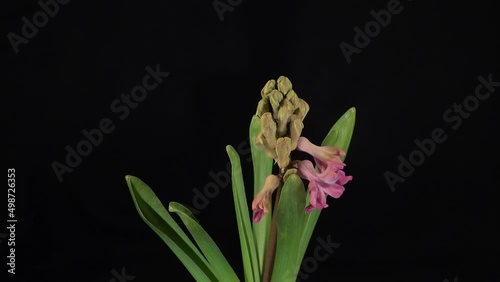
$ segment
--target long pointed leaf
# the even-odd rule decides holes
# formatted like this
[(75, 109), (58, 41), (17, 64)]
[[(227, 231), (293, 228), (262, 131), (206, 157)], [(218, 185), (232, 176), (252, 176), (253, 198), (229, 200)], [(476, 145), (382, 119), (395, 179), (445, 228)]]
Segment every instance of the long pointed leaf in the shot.
[(225, 282), (239, 281), (238, 277), (216, 244), (195, 218), (191, 211), (182, 205), (176, 202), (170, 202), (168, 211), (177, 213), (194, 239), (213, 269), (218, 279), (218, 281)]
[[(347, 153), (354, 129), (355, 121), (356, 111), (354, 107), (352, 107), (334, 124), (325, 138), (322, 143), (322, 146), (332, 146), (337, 147), (343, 149)], [(301, 254), (300, 259), (304, 257), (306, 250), (319, 217), (322, 211), (315, 209), (306, 216), (306, 223), (302, 237), (300, 247), (299, 249)], [(345, 156), (341, 158), (344, 160)]]
[(247, 199), (246, 198), (239, 155), (231, 145), (226, 146), (226, 150), (230, 159), (232, 169), (232, 173), (231, 177), (235, 208), (242, 255), (245, 278), (246, 282), (260, 281), (256, 248), (255, 242), (250, 222), (250, 218)]
[(291, 174), (284, 184), (280, 197), (278, 205), (275, 209), (277, 212), (277, 240), (276, 255), (271, 282), (295, 282), (297, 276), (302, 257), (299, 258), (299, 248), (301, 237), (304, 227), (306, 214), (304, 210), (306, 199), (305, 190), (303, 182), (297, 174)]
[[(256, 147), (254, 141), (261, 128), (260, 118), (254, 115), (251, 120), (249, 133), (250, 139), (254, 178), (254, 196), (256, 196), (262, 188), (265, 181), (266, 177), (272, 173), (273, 160), (266, 155), (264, 151)], [(269, 235), (271, 223), (271, 216), (264, 216), (259, 223), (253, 223), (253, 231), (257, 249), (259, 272), (261, 278), (263, 272), (267, 247), (269, 239)], [(269, 214), (272, 214), (272, 208), (270, 208)]]
[(140, 216), (146, 223), (167, 245), (179, 259), (191, 274), (196, 281), (217, 281), (213, 270), (207, 261), (167, 211), (161, 202), (147, 184), (142, 181), (138, 178), (133, 176), (127, 175), (126, 180), (136, 208)]

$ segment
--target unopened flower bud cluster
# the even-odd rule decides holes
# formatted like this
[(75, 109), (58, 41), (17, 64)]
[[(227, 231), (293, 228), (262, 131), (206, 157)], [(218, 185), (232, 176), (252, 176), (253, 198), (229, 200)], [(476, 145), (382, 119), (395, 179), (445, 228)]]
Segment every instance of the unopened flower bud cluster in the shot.
[(259, 101), (256, 114), (260, 118), (261, 124), (261, 130), (257, 136), (255, 142), (256, 146), (262, 148), (268, 157), (275, 159), (280, 169), (286, 169), (290, 164), (290, 152), (296, 149), (298, 140), (304, 127), (303, 121), (309, 109), (309, 105), (302, 99), (298, 97), (297, 93), (292, 89), (292, 84), (287, 77), (282, 76), (275, 80), (269, 80), (265, 85), (261, 92), (262, 99)]

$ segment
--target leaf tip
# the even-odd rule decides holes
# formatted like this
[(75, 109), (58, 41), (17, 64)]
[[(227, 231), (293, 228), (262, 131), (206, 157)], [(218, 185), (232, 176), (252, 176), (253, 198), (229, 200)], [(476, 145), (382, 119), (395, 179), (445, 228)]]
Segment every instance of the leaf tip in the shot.
[(125, 178), (127, 185), (131, 190), (132, 188), (132, 182), (135, 177), (131, 175), (126, 175)]
[(175, 212), (179, 211), (179, 206), (183, 206), (179, 203), (174, 201), (170, 201), (172, 202), (169, 202), (168, 209), (169, 212)]
[(175, 210), (175, 208), (171, 205), (174, 204), (175, 206), (175, 202), (170, 202), (168, 206), (168, 211), (170, 212), (174, 212)]
[(355, 118), (356, 114), (356, 108), (354, 107), (352, 107), (348, 110), (347, 110), (343, 117), (346, 119), (351, 119)]
[(231, 154), (235, 152), (235, 151), (234, 147), (230, 145), (226, 145), (226, 152), (229, 154)]

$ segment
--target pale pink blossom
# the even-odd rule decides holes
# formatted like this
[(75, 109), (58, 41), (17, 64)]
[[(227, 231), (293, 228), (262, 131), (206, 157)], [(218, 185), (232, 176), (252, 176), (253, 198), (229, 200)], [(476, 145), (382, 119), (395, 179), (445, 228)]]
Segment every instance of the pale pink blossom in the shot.
[(252, 203), (252, 210), (254, 211), (253, 220), (255, 222), (259, 222), (269, 211), (271, 203), (272, 195), (275, 189), (279, 186), (280, 180), (277, 175), (268, 175), (263, 186), (259, 193), (256, 195)]
[(345, 156), (345, 152), (339, 148), (334, 147), (330, 146), (318, 146), (312, 143), (305, 137), (299, 137), (297, 144), (297, 150), (305, 152), (309, 154), (313, 157), (317, 167), (321, 170), (325, 169), (328, 161), (338, 160), (339, 162), (341, 156)]

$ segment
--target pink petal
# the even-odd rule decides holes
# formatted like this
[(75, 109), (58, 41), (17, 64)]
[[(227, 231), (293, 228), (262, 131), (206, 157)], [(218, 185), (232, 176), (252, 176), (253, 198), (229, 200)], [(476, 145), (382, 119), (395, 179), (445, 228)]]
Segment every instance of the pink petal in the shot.
[(327, 170), (317, 175), (317, 178), (320, 179), (321, 182), (329, 184), (333, 184), (337, 182), (339, 177), (337, 170)]
[(331, 184), (326, 186), (321, 189), (323, 192), (336, 199), (340, 197), (343, 193), (345, 189), (343, 186), (336, 184)]
[(338, 179), (337, 183), (341, 185), (343, 185), (347, 183), (347, 182), (352, 180), (352, 176), (346, 176), (344, 171), (339, 171), (338, 174)]
[(335, 157), (328, 161), (327, 162), (327, 167), (331, 167), (337, 169), (343, 169), (345, 166), (345, 164), (341, 161), (339, 157)]
[(253, 221), (257, 223), (260, 222), (260, 221), (264, 215), (264, 213), (262, 209), (258, 209), (260, 210), (255, 210), (254, 213), (253, 217)]
[(324, 192), (318, 187), (317, 183), (313, 180), (314, 181), (310, 181), (309, 185), (308, 185), (310, 193), (309, 192), (310, 198), (310, 203), (314, 208), (319, 209), (325, 208), (329, 206), (326, 203), (326, 196)]
[(301, 160), (297, 165), (299, 176), (302, 178), (310, 181), (316, 179), (317, 177), (317, 173), (311, 161), (307, 160)]
[(310, 213), (311, 211), (315, 209), (312, 205), (308, 205), (305, 209), (306, 213)]

